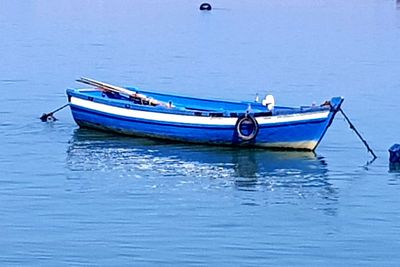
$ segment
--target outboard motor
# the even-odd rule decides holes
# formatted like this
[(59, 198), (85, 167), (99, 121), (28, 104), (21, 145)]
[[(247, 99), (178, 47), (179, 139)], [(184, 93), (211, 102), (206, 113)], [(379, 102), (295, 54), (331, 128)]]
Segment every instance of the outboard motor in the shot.
[(268, 110), (268, 111), (272, 111), (275, 105), (275, 100), (273, 96), (271, 95), (266, 95), (264, 99), (262, 101), (262, 105), (266, 106)]

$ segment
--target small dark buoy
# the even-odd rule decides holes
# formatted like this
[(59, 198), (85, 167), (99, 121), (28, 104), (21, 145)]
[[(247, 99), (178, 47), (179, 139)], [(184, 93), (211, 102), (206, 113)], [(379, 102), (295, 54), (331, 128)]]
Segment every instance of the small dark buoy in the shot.
[(389, 149), (390, 156), (389, 159), (390, 163), (400, 163), (400, 144), (393, 144)]
[(41, 117), (39, 119), (43, 122), (52, 122), (58, 120), (52, 115), (57, 112), (70, 105), (68, 104), (63, 105), (62, 107), (58, 108), (55, 110), (51, 112), (47, 113), (43, 113)]
[(205, 11), (210, 11), (212, 8), (210, 4), (208, 3), (202, 3), (200, 6), (200, 10)]
[(54, 113), (48, 113), (50, 114), (43, 113), (41, 117), (40, 118), (41, 121), (44, 122), (53, 122), (57, 120), (58, 119), (54, 117), (53, 114)]
[(50, 116), (47, 116), (47, 122), (53, 122), (59, 119), (57, 119), (57, 118), (52, 115), (48, 115)]

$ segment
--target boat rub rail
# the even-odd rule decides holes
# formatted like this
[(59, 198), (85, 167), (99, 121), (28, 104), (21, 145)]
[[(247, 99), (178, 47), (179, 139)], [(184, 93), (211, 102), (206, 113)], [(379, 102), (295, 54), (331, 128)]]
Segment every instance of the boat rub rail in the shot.
[[(165, 113), (170, 113), (182, 115), (213, 117), (232, 117), (237, 118), (244, 115), (249, 111), (245, 110), (225, 110), (222, 112), (223, 109), (203, 109), (192, 106), (188, 107), (184, 105), (180, 105), (179, 103), (174, 103), (175, 107), (167, 107), (162, 105), (154, 106), (120, 94), (112, 92), (104, 92), (94, 89), (68, 89), (68, 101), (71, 102), (71, 96), (99, 103), (128, 109), (148, 111), (155, 111)], [(255, 102), (242, 102), (240, 103), (250, 105), (251, 109), (250, 113), (255, 117), (277, 116), (281, 115), (290, 116), (290, 114), (296, 115), (295, 114), (301, 111), (302, 113), (323, 111), (331, 108), (329, 101), (327, 101), (320, 106), (303, 106), (296, 108), (275, 106), (274, 111), (265, 111), (266, 108), (259, 103)], [(99, 93), (97, 95), (92, 93)]]

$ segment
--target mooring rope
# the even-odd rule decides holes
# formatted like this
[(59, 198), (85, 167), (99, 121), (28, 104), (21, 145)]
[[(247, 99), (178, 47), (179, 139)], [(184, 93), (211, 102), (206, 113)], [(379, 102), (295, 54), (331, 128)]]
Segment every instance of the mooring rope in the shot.
[(348, 123), (350, 127), (350, 129), (352, 129), (364, 144), (369, 152), (371, 153), (375, 160), (377, 157), (376, 155), (370, 147), (367, 142), (361, 135), (355, 127), (347, 116), (342, 109), (343, 108), (339, 108), (339, 110), (344, 117), (345, 119)]

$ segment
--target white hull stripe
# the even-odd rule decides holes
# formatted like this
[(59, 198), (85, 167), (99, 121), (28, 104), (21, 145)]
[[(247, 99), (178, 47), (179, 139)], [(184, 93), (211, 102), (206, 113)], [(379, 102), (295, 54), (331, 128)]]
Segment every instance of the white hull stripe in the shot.
[[(71, 97), (70, 103), (74, 105), (89, 109), (120, 116), (128, 117), (146, 120), (167, 122), (189, 124), (212, 125), (233, 126), (237, 123), (237, 118), (227, 117), (208, 117), (185, 115), (172, 114), (155, 112), (135, 110), (117, 107), (99, 103), (74, 97)], [(329, 111), (317, 111), (319, 112), (273, 116), (259, 117), (255, 118), (260, 125), (266, 125), (278, 123), (292, 122), (319, 119), (325, 119), (329, 116)]]

